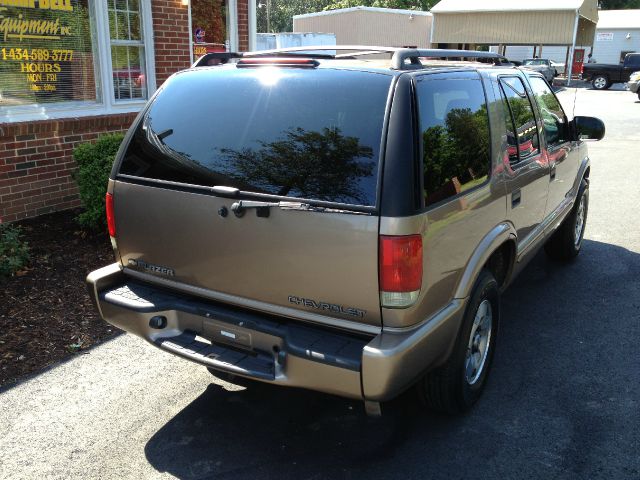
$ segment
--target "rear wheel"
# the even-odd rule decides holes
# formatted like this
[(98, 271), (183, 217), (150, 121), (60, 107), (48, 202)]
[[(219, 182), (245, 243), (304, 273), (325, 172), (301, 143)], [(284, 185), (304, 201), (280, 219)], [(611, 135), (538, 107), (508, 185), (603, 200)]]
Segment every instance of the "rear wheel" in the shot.
[(592, 81), (592, 85), (594, 89), (601, 90), (608, 89), (610, 86), (609, 80), (607, 76), (603, 75), (598, 75), (594, 77)]
[(477, 281), (466, 309), (461, 328), (453, 351), (445, 365), (427, 374), (418, 385), (418, 391), (424, 403), (432, 409), (452, 414), (461, 413), (469, 409), (479, 398), (486, 384), (494, 353), (500, 318), (499, 291), (497, 282), (489, 271), (483, 270)]
[(638, 91), (638, 98), (640, 101), (640, 88)]
[(580, 252), (587, 220), (589, 197), (588, 183), (583, 180), (579, 189), (575, 204), (571, 212), (558, 229), (547, 242), (545, 245), (545, 251), (550, 258), (559, 261), (572, 261)]

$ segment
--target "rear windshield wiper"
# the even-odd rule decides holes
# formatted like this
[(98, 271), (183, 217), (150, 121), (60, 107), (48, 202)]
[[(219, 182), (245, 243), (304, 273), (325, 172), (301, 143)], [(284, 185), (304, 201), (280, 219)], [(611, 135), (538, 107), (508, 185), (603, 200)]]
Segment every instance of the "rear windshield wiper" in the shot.
[(269, 217), (270, 213), (270, 208), (275, 207), (287, 210), (293, 210), (316, 211), (321, 212), (328, 209), (313, 206), (307, 203), (282, 201), (278, 202), (255, 201), (249, 200), (240, 200), (232, 204), (231, 207), (232, 212), (238, 217), (240, 217), (244, 215), (248, 209), (256, 209), (256, 213), (258, 217)]
[(354, 210), (339, 208), (331, 208), (312, 205), (308, 203), (284, 201), (276, 202), (241, 200), (232, 204), (231, 209), (236, 217), (242, 217), (248, 209), (256, 209), (257, 216), (265, 218), (270, 216), (270, 208), (277, 207), (283, 210), (292, 210), (331, 213), (343, 213), (361, 215), (370, 215), (366, 212), (361, 212)]

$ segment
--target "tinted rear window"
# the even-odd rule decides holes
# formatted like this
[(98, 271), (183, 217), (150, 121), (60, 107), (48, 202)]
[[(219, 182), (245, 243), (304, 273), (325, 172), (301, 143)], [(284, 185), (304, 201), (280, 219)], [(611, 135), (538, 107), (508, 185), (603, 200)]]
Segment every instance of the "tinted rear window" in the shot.
[(230, 186), (245, 191), (308, 199), (371, 206), (376, 203), (379, 154), (386, 102), (392, 76), (354, 71), (259, 68), (238, 69), (233, 67), (182, 74), (173, 78), (156, 98), (135, 133), (121, 165), (120, 173), (142, 177), (208, 186)]

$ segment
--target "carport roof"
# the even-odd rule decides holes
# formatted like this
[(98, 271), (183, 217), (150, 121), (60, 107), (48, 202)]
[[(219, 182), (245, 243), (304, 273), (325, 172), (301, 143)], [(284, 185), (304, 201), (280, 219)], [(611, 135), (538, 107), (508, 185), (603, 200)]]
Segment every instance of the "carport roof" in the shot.
[(585, 0), (537, 0), (534, 5), (529, 2), (519, 2), (511, 0), (486, 0), (479, 2), (476, 0), (442, 0), (430, 10), (433, 13), (455, 13), (478, 12), (509, 12), (520, 11), (524, 12), (537, 11), (566, 10), (578, 10), (582, 5)]
[(432, 43), (457, 44), (514, 45), (573, 45), (592, 45), (598, 18), (597, 0), (538, 0), (534, 3), (521, 1), (507, 0), (442, 0), (430, 10), (434, 16), (431, 39)]

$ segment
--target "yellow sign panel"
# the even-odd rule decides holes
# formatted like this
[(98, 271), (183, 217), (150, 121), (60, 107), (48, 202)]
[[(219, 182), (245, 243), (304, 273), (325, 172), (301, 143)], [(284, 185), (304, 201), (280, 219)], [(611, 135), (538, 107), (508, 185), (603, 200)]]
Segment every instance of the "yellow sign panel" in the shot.
[(0, 107), (6, 102), (15, 103), (35, 103), (76, 99), (74, 89), (74, 73), (87, 76), (87, 68), (93, 66), (77, 63), (78, 52), (89, 54), (79, 57), (91, 60), (91, 43), (89, 29), (89, 13), (87, 0), (0, 0), (0, 74), (5, 80), (0, 87)]

